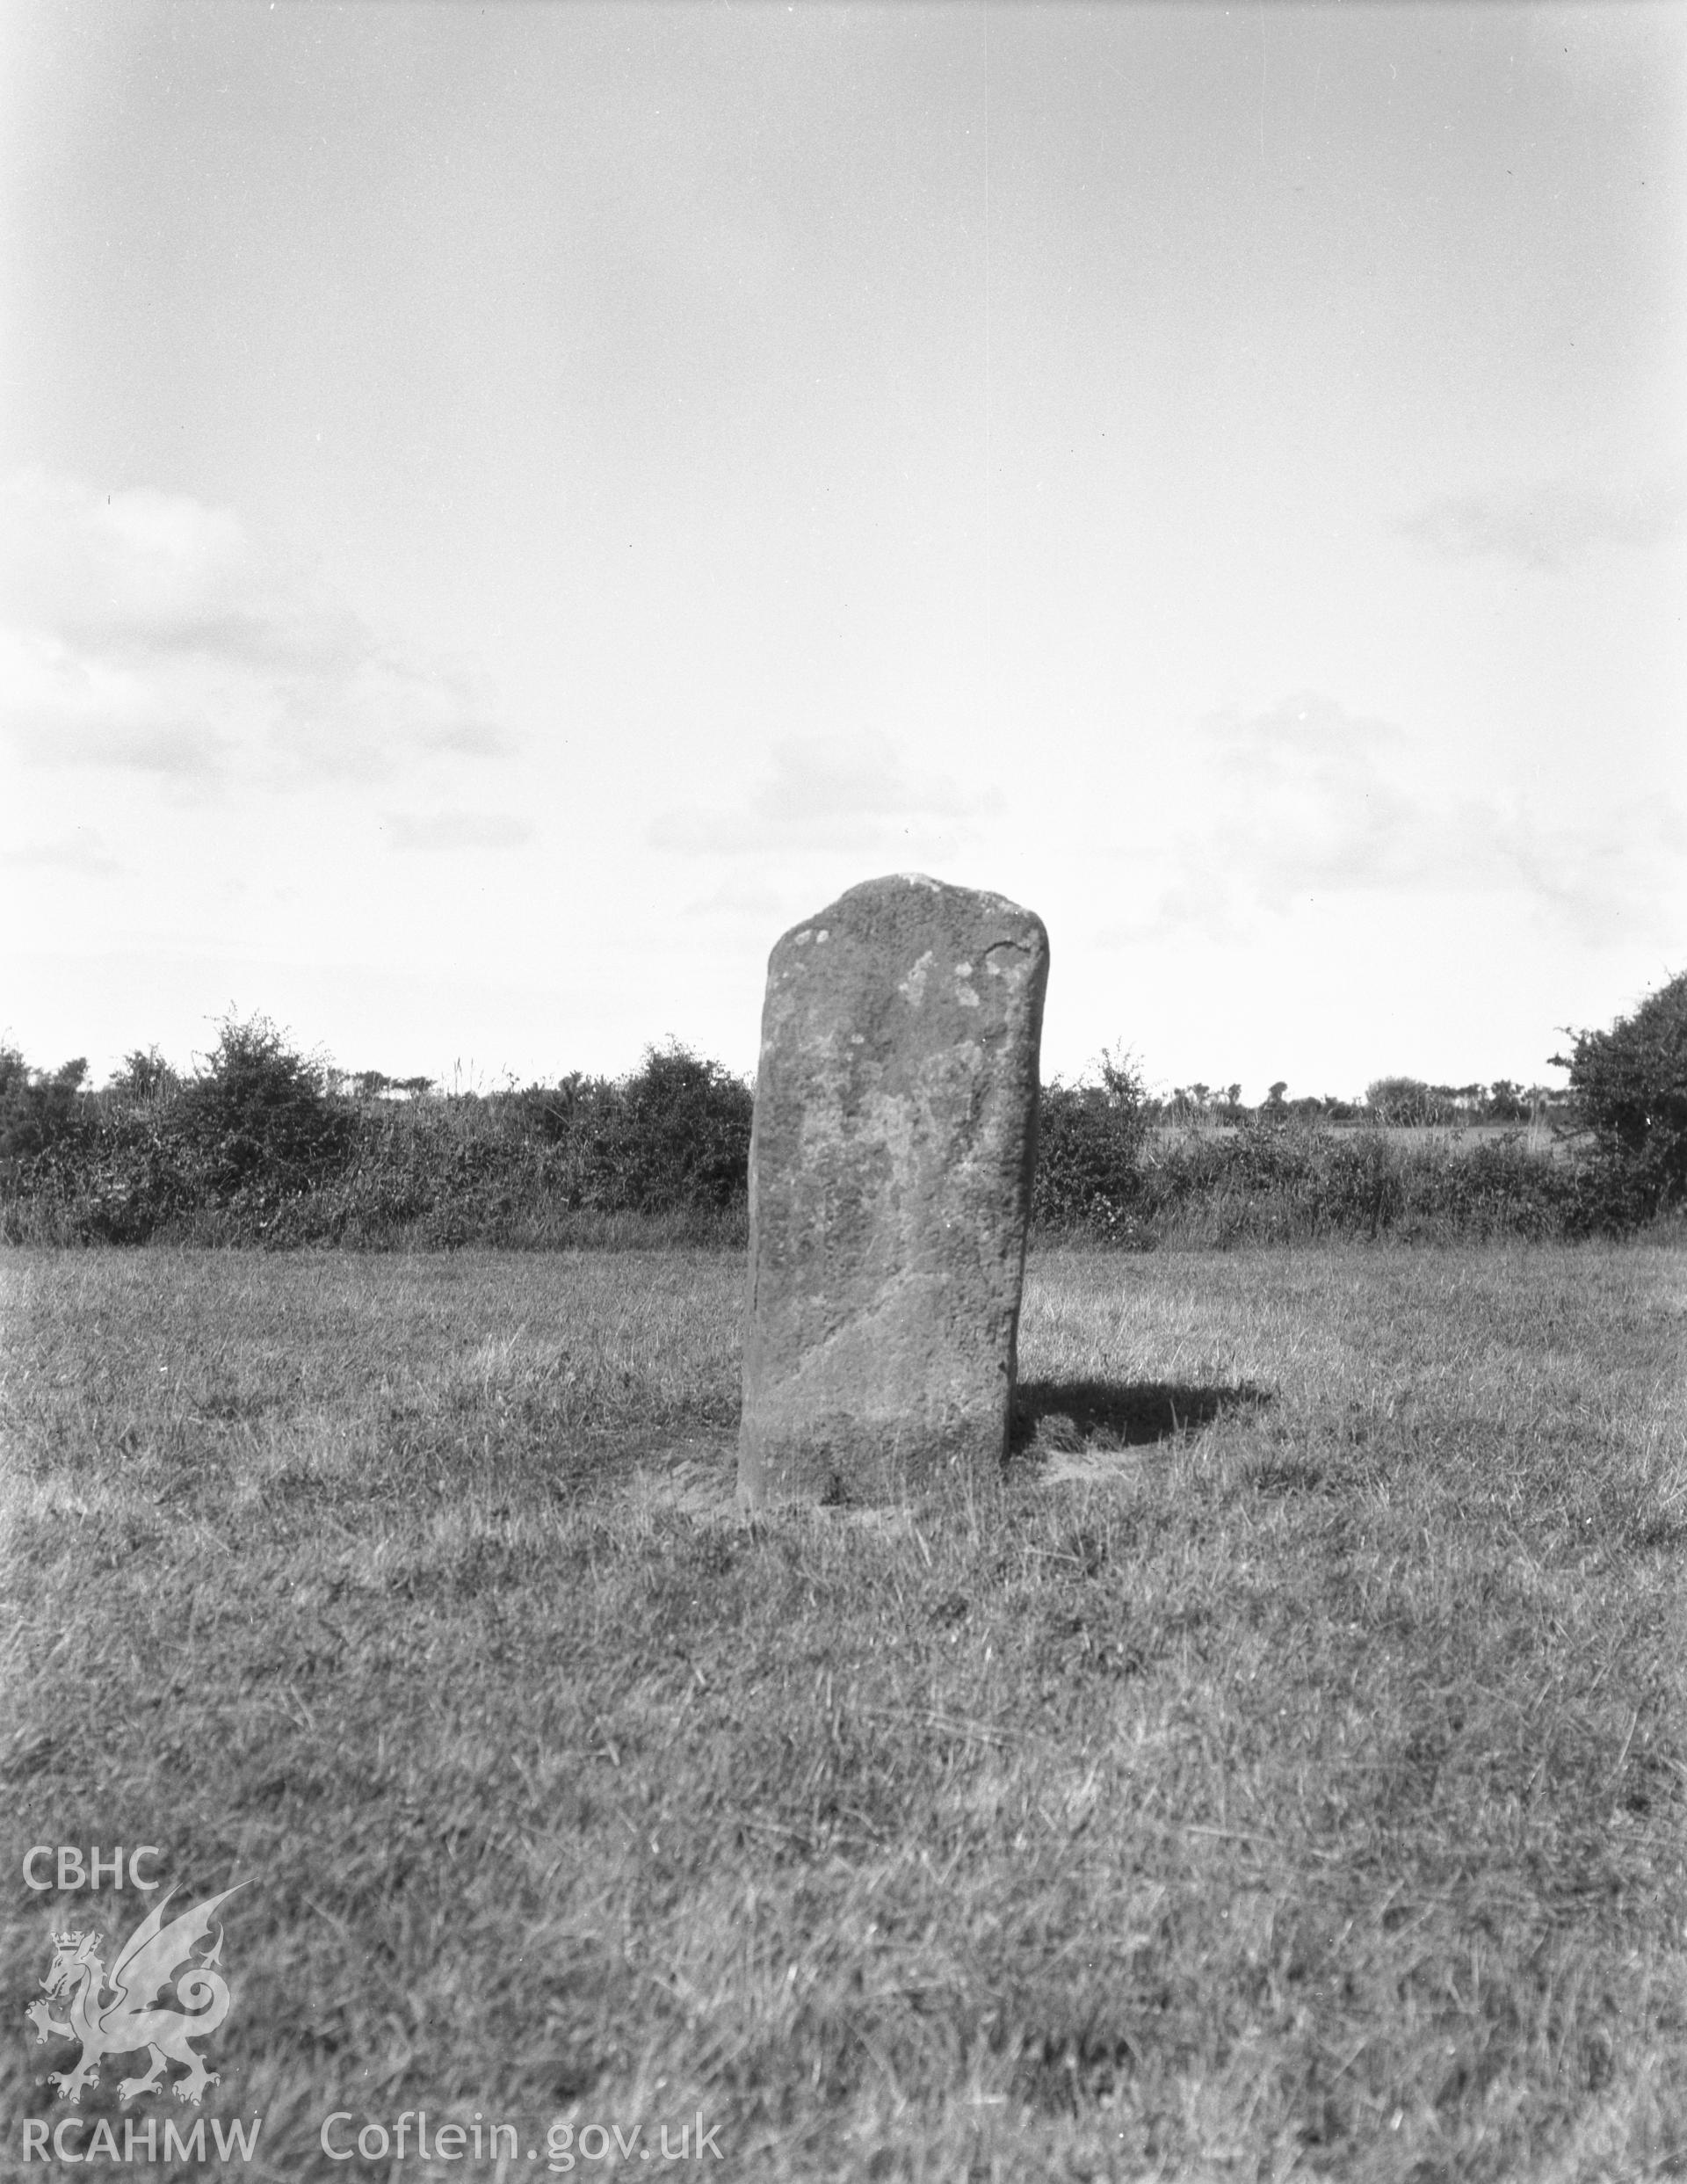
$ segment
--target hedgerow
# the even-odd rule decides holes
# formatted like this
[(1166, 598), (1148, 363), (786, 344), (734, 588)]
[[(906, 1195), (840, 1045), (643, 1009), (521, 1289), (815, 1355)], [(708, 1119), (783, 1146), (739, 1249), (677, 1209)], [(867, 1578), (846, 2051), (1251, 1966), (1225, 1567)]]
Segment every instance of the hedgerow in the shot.
[[(551, 1085), (438, 1096), (423, 1080), (345, 1075), (296, 1049), (266, 1019), (228, 1019), (192, 1073), (180, 1077), (155, 1050), (132, 1054), (104, 1092), (88, 1092), (80, 1059), (46, 1073), (0, 1047), (0, 1234), (11, 1242), (438, 1248), (744, 1240), (752, 1092), (725, 1069), (671, 1042), (619, 1080), (573, 1074)], [(1521, 1128), (1473, 1145), (1404, 1125), (1446, 1113), (1444, 1099), (1480, 1091), (1379, 1079), (1362, 1109), (1274, 1095), (1258, 1108), (1206, 1105), (1206, 1086), (1155, 1103), (1130, 1057), (1104, 1056), (1091, 1079), (1043, 1088), (1032, 1216), (1035, 1233), (1129, 1248), (1330, 1238), (1566, 1237), (1632, 1229), (1687, 1200), (1687, 976), (1605, 1033), (1581, 1033), (1567, 1063), (1585, 1139), (1564, 1158), (1531, 1150)], [(1496, 1086), (1489, 1109), (1523, 1114), (1517, 1086)]]
[(670, 1044), (621, 1081), (572, 1076), (555, 1086), (397, 1100), (347, 1094), (325, 1063), (299, 1054), (266, 1019), (226, 1021), (210, 1054), (185, 1081), (151, 1057), (134, 1056), (102, 1093), (78, 1093), (67, 1069), (47, 1079), (6, 1053), (0, 1096), (18, 1116), (0, 1159), (0, 1218), (7, 1240), (141, 1244), (153, 1239), (222, 1244), (450, 1247), (471, 1243), (542, 1245), (646, 1237), (742, 1239), (752, 1094), (724, 1069)]
[(1343, 1132), (1292, 1121), (1284, 1124), (1252, 1121), (1227, 1138), (1191, 1139), (1155, 1154), (1143, 1170), (1140, 1218), (1145, 1231), (1166, 1242), (1224, 1244), (1252, 1241), (1303, 1242), (1340, 1237), (1411, 1239), (1569, 1237), (1599, 1225), (1589, 1218), (1577, 1170), (1528, 1150), (1521, 1131), (1467, 1149), (1444, 1140), (1410, 1144), (1372, 1126)]

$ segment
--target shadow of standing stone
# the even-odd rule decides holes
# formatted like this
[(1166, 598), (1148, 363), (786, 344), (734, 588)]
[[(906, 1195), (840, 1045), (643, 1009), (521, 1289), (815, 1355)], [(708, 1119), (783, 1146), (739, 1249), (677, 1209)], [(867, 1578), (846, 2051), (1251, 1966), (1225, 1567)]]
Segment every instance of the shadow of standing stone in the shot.
[(906, 874), (867, 882), (783, 936), (770, 957), (749, 1164), (750, 1238), (738, 1497), (749, 1507), (780, 1499), (865, 1503), (895, 1500), (943, 1472), (1002, 1465), (1007, 1452), (1035, 1143), (1039, 1049), (1049, 945), (1040, 919), (1003, 898)]

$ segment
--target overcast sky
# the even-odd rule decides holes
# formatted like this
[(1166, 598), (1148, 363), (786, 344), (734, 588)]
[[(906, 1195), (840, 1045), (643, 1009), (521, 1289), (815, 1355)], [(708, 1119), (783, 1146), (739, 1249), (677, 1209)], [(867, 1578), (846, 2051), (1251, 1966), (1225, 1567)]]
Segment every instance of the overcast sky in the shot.
[(4, 358), (0, 369), (0, 1028), (37, 1063), (206, 1049), (221, 1012), (263, 1011), (346, 1067), (496, 1081), (626, 1067), (670, 1034), (742, 1070), (753, 1066), (767, 952), (783, 930), (862, 878), (907, 868), (1002, 891), (1042, 913), (1052, 938), (1045, 1075), (1123, 1041), (1155, 1080), (1350, 1092), (1382, 1073), (1547, 1081), (1560, 1025), (1605, 1023), (1687, 962), (1686, 10), (1677, 5), (694, 5), (9, 4), (0, 16)]

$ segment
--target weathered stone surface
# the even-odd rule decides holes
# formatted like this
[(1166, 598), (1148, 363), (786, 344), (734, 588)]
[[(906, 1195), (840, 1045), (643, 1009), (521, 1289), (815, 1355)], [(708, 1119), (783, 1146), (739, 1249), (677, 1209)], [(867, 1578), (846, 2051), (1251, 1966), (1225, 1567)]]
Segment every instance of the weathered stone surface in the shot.
[(1035, 1145), (1039, 1051), (1049, 944), (1040, 919), (1004, 899), (906, 874), (865, 882), (782, 937), (770, 957), (749, 1164), (750, 1248), (745, 1331), (738, 1495), (749, 1506), (780, 1498), (865, 1502), (894, 1499), (945, 1469), (1000, 1466), (1006, 1450)]

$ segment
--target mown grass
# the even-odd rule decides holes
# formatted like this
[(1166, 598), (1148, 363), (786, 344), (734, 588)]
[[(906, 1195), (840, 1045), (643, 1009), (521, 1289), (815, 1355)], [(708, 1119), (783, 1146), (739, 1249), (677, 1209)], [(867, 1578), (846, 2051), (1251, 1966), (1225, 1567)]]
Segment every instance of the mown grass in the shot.
[[(793, 1513), (742, 1521), (731, 1507), (741, 1266), (718, 1253), (416, 1257), (14, 1252), (4, 1260), (8, 1646), (5, 2158), (71, 2051), (25, 2045), (23, 2015), (71, 1906), (22, 1885), (30, 1844), (161, 1844), (163, 1875), (197, 1897), (250, 1879), (227, 1924), (233, 2013), (209, 2043), (216, 2109), (264, 2118), (256, 2175), (451, 2174), (477, 2166), (328, 2161), (317, 2137), (329, 2112), (533, 2118), (510, 2174), (543, 2174), (546, 2126), (710, 2123), (728, 2178), (991, 2180), (1084, 2177), (1589, 2178), (1687, 2173), (1687, 1259), (1636, 1245), (1040, 1256), (1027, 1286), (1019, 1452), (1001, 1484), (896, 1513)], [(141, 1902), (106, 1894), (73, 1907), (126, 1933)], [(83, 2107), (115, 2113), (114, 2070)]]

